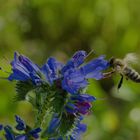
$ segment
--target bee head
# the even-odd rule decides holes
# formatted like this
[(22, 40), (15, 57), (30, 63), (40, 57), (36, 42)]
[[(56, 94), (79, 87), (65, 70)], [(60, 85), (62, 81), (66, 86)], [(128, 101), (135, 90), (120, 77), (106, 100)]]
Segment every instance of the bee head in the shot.
[(115, 58), (113, 56), (109, 61), (109, 63), (111, 67), (114, 66)]

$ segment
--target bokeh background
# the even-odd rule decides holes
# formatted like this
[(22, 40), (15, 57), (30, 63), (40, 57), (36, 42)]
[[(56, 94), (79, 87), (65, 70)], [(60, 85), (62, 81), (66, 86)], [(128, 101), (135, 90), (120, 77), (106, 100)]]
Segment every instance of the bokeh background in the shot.
[[(78, 50), (85, 50), (89, 53), (92, 49), (95, 51), (93, 58), (105, 53), (108, 60), (111, 56), (124, 57), (126, 53), (135, 52), (139, 57), (140, 51), (140, 0), (0, 0), (0, 64), (6, 71), (10, 72), (10, 62), (13, 58), (13, 53), (17, 51), (27, 56), (40, 65), (44, 63), (49, 56), (53, 56), (61, 61), (66, 62), (73, 53)], [(140, 84), (139, 84), (124, 80), (124, 84), (118, 93), (117, 88), (118, 80), (120, 79), (120, 75), (114, 75), (112, 78), (100, 81), (90, 80), (90, 85), (88, 91), (88, 93), (96, 96), (98, 100), (93, 103), (93, 109), (90, 115), (85, 120), (88, 126), (88, 130), (83, 137), (83, 140), (140, 140)], [(14, 125), (14, 115), (17, 114), (21, 116), (31, 125), (33, 125), (33, 120), (34, 116), (32, 107), (28, 102), (13, 103), (13, 98), (15, 94), (14, 82), (11, 83), (6, 80), (0, 79), (0, 123), (9, 124)], [(0, 77), (7, 77), (8, 73), (0, 71)], [(140, 72), (140, 66), (139, 64), (134, 67)]]

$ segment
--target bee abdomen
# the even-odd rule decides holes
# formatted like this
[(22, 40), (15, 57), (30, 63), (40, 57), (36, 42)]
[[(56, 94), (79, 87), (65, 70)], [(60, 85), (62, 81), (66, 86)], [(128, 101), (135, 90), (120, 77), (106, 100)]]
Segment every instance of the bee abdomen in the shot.
[(140, 74), (133, 69), (128, 67), (125, 67), (124, 70), (124, 75), (128, 77), (126, 78), (128, 78), (135, 82), (140, 82)]

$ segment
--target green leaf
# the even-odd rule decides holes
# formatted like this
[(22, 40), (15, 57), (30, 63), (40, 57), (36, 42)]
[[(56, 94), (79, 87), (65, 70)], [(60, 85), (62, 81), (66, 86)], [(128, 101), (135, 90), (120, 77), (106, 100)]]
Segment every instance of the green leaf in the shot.
[(54, 113), (54, 112), (59, 114), (60, 112), (61, 114), (64, 109), (67, 95), (67, 93), (61, 89), (59, 89), (55, 86), (50, 86), (47, 84), (43, 84), (45, 85), (42, 85), (38, 88), (35, 89), (36, 97), (36, 104), (38, 107), (37, 106), (38, 111), (36, 119), (36, 125), (34, 126), (38, 127), (36, 126), (41, 126), (42, 128), (44, 125), (46, 129), (46, 125), (48, 122), (49, 121), (45, 118), (48, 117)]
[(30, 91), (34, 89), (34, 86), (31, 81), (25, 81), (27, 82), (20, 81), (16, 83), (16, 93), (17, 93), (15, 97), (14, 96), (14, 101), (20, 101), (25, 100), (28, 93)]
[(62, 115), (60, 117), (60, 123), (55, 130), (56, 131), (52, 133), (48, 133), (48, 128), (46, 128), (44, 132), (42, 134), (42, 138), (46, 138), (44, 137), (59, 139), (57, 138), (61, 137), (65, 139), (66, 137), (69, 138), (73, 132), (77, 125), (78, 124), (80, 123), (78, 122), (82, 120), (79, 119), (80, 115), (78, 114), (69, 114), (65, 112), (62, 112)]

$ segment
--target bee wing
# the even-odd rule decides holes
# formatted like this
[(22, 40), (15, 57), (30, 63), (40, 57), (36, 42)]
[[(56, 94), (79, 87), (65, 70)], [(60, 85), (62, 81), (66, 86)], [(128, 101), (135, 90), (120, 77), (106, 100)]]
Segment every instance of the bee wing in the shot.
[(128, 64), (130, 65), (131, 64), (138, 64), (138, 55), (134, 53), (129, 53), (124, 57), (123, 61)]

